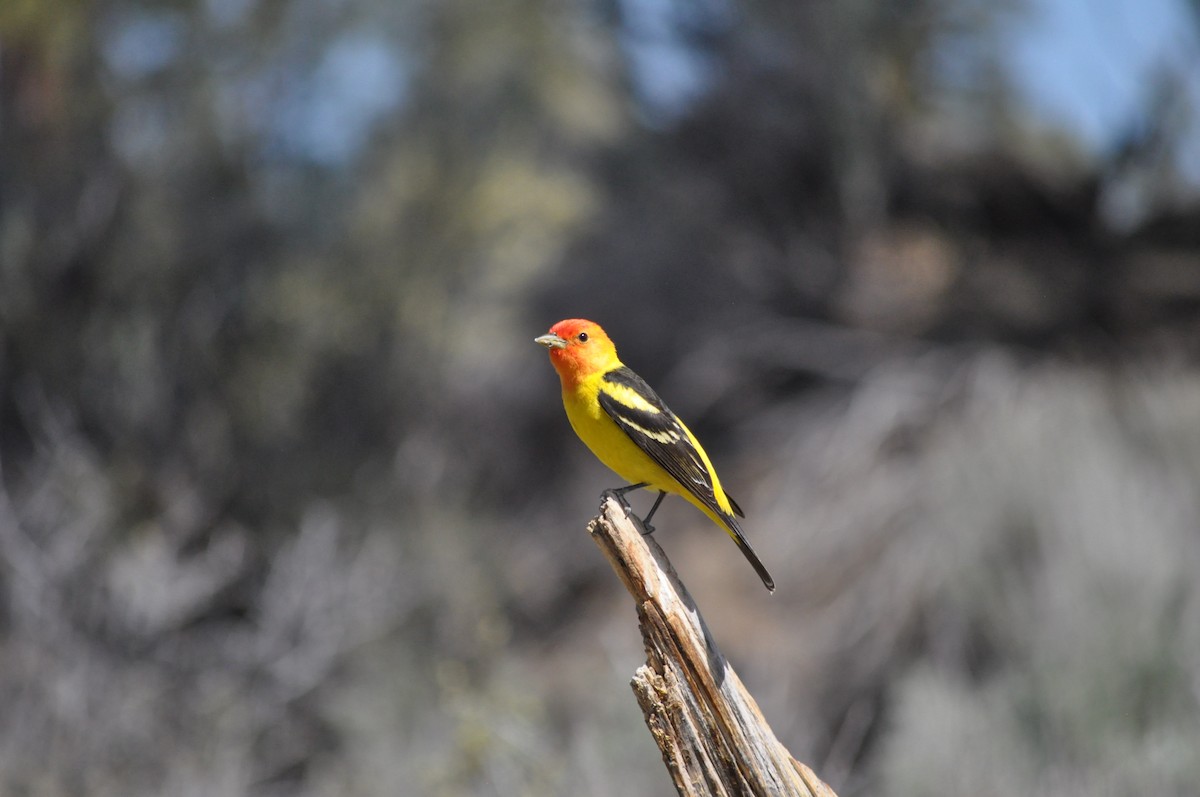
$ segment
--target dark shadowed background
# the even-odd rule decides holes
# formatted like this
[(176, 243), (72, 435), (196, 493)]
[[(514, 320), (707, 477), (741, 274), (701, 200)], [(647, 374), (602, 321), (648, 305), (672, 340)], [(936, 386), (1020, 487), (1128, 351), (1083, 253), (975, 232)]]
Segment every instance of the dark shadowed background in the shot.
[(681, 500), (663, 506), (656, 534), (782, 740), (843, 795), (1200, 795), (1200, 6), (1193, 0), (815, 2), (811, 0), (0, 0), (0, 793), (11, 795), (670, 795), (671, 787), (627, 683), (642, 654), (629, 599), (584, 531), (603, 488), (617, 485), (569, 432), (546, 353), (531, 340), (562, 317), (592, 317), (705, 442), (780, 588), (770, 597), (727, 538)]

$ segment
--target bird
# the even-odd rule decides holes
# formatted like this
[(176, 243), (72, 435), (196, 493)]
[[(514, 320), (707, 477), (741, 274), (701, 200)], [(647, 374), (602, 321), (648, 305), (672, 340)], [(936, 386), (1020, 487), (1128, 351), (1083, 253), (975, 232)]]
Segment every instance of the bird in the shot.
[(614, 490), (628, 511), (625, 493), (644, 488), (658, 491), (657, 499), (642, 522), (647, 534), (655, 530), (649, 523), (667, 493), (678, 495), (689, 501), (729, 534), (769, 591), (774, 592), (774, 581), (746, 538), (738, 520), (745, 513), (725, 491), (710, 460), (697, 438), (646, 382), (619, 359), (615, 345), (598, 323), (583, 319), (565, 319), (551, 326), (548, 333), (533, 340), (546, 347), (552, 364), (561, 380), (563, 402), (571, 427), (595, 456), (629, 485)]

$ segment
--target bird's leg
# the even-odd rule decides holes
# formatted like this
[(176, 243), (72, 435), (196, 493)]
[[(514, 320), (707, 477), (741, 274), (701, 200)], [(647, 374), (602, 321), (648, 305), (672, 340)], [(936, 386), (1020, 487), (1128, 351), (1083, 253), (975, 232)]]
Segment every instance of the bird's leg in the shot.
[(628, 492), (643, 488), (649, 485), (645, 482), (638, 483), (619, 488), (615, 488), (610, 491), (618, 500), (627, 514), (631, 514), (632, 510), (630, 505), (625, 497)]
[(651, 518), (659, 506), (666, 495), (666, 491), (659, 491), (659, 494), (651, 509), (642, 521), (644, 528), (644, 534), (649, 535), (653, 533), (655, 529), (650, 523)]

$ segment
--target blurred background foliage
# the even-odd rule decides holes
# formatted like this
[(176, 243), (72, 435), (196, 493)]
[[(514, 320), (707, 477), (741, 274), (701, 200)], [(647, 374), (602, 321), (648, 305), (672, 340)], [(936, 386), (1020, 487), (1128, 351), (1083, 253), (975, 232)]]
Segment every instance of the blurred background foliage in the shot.
[(33, 795), (669, 794), (671, 789), (626, 683), (642, 655), (629, 602), (582, 530), (610, 478), (569, 434), (545, 354), (530, 341), (562, 316), (594, 317), (701, 436), (749, 515), (749, 534), (781, 586), (769, 599), (727, 540), (681, 502), (663, 507), (660, 538), (784, 742), (846, 797), (867, 795), (1200, 793), (1200, 100), (1200, 7), (1196, 3), (732, 0), (173, 0), (3, 0), (0, 24), (0, 792)]

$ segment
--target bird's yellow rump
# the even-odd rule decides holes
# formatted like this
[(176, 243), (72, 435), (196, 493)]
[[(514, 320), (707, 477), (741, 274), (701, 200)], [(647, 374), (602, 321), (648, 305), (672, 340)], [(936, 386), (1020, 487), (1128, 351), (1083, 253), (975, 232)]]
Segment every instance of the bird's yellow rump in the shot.
[(565, 319), (534, 341), (545, 346), (561, 381), (563, 403), (572, 428), (598, 459), (631, 485), (617, 490), (619, 494), (642, 487), (660, 492), (644, 523), (652, 531), (649, 521), (667, 492), (682, 496), (727, 531), (769, 590), (774, 591), (774, 581), (747, 541), (737, 520), (745, 514), (723, 489), (710, 460), (697, 439), (648, 384), (620, 361), (614, 345), (600, 326), (584, 319)]

